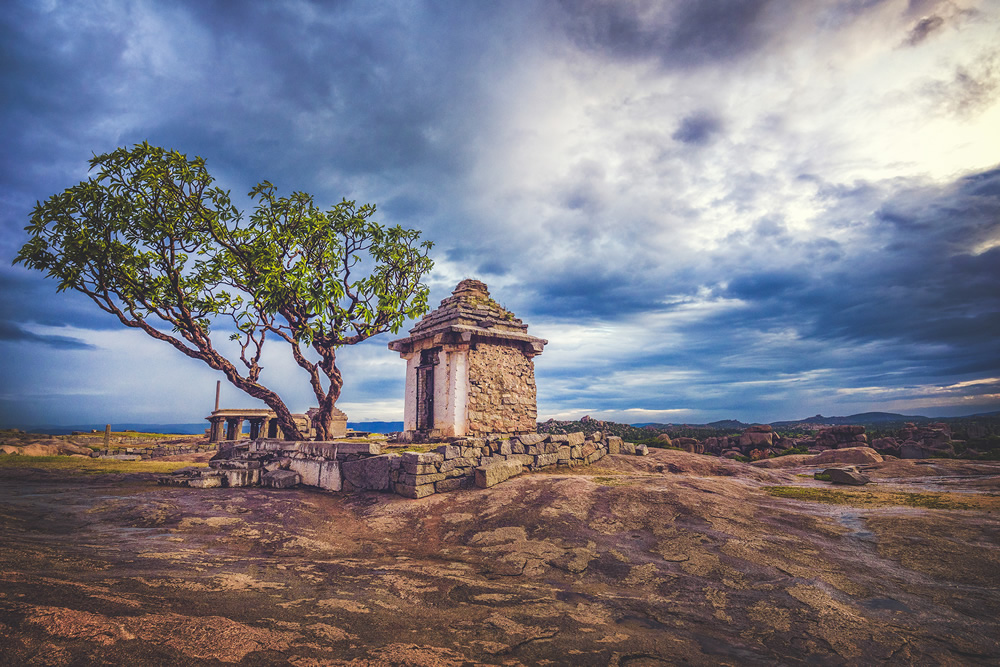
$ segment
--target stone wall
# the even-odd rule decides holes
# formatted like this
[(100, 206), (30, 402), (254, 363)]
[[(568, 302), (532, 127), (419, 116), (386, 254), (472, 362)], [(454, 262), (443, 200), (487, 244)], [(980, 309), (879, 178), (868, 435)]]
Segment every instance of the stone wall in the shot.
[(259, 440), (230, 450), (230, 458), (211, 461), (210, 468), (188, 468), (160, 478), (161, 484), (206, 488), (215, 487), (263, 486), (282, 488), (301, 484), (331, 491), (384, 491), (414, 498), (476, 486), (489, 487), (527, 470), (532, 471), (553, 466), (568, 467), (590, 464), (609, 454), (647, 455), (647, 446), (623, 442), (620, 438), (597, 433), (586, 436), (582, 433), (556, 435), (531, 433), (509, 438), (494, 437), (456, 439), (427, 453), (410, 452), (383, 454), (380, 443), (302, 442)]
[(647, 446), (623, 442), (621, 438), (597, 433), (585, 436), (582, 432), (567, 434), (525, 434), (509, 438), (493, 437), (489, 439), (471, 438), (455, 440), (428, 453), (403, 453), (398, 462), (393, 462), (390, 477), (392, 489), (397, 494), (412, 498), (421, 498), (429, 495), (475, 486), (488, 487), (519, 474), (524, 470), (533, 471), (553, 466), (570, 467), (591, 464), (609, 454), (647, 455)]
[(534, 432), (537, 425), (536, 390), (533, 361), (518, 347), (505, 345), (481, 344), (468, 352), (469, 371), (468, 410), (467, 414), (469, 435), (481, 437), (487, 434), (504, 434), (509, 435)]

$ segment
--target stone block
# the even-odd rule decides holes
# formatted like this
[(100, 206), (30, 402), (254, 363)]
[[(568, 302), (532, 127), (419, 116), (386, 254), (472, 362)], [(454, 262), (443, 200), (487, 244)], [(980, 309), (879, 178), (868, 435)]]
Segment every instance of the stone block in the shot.
[(224, 486), (235, 488), (260, 485), (260, 468), (256, 469), (231, 469), (222, 471)]
[(640, 456), (644, 456), (648, 455), (649, 451), (647, 444), (639, 444), (635, 446), (635, 454)]
[(467, 446), (469, 447), (462, 447), (461, 456), (464, 458), (478, 458), (480, 454), (479, 448), (475, 447)]
[(604, 439), (603, 432), (597, 431), (587, 436), (587, 440), (590, 440), (596, 442), (602, 442)]
[(596, 451), (596, 447), (593, 442), (587, 442), (582, 445), (581, 450), (581, 455), (583, 458), (587, 458)]
[(341, 462), (341, 473), (344, 480), (348, 482), (356, 489), (364, 490), (383, 491), (389, 491), (391, 465), (393, 459), (398, 458), (394, 455), (382, 455), (350, 461)]
[(607, 442), (608, 452), (611, 454), (617, 454), (621, 453), (621, 446), (623, 442), (621, 438), (617, 436), (608, 436)]
[(540, 453), (549, 454), (553, 454), (558, 452), (561, 446), (566, 446), (566, 443), (561, 442), (557, 441), (547, 441), (537, 446), (541, 449)]
[(501, 441), (500, 445), (498, 450), (500, 455), (508, 456), (513, 453), (512, 448), (510, 441)]
[(334, 460), (338, 457), (339, 448), (337, 443), (329, 442), (299, 442), (294, 450), (305, 456), (309, 457)]
[(582, 451), (582, 447), (578, 445), (579, 446), (574, 446), (570, 447), (570, 458), (575, 459), (579, 459), (583, 458)]
[(400, 455), (404, 464), (440, 464), (444, 459), (441, 454), (434, 452), (404, 452)]
[(557, 460), (561, 462), (568, 461), (571, 457), (571, 447), (567, 446), (561, 446), (556, 454), (557, 454)]
[(525, 454), (525, 445), (518, 439), (513, 439), (511, 443), (511, 454)]
[(567, 444), (571, 445), (581, 445), (585, 442), (586, 438), (585, 434), (582, 432), (571, 433), (566, 436), (567, 440)]
[(340, 464), (335, 460), (297, 459), (289, 459), (288, 469), (298, 473), (303, 485), (319, 487), (328, 490), (337, 491), (341, 490)]
[(545, 440), (547, 436), (544, 434), (539, 434), (523, 434), (517, 437), (517, 440), (523, 445), (527, 446), (537, 444)]
[(340, 457), (351, 455), (378, 456), (384, 454), (385, 443), (380, 441), (374, 442), (337, 441), (338, 455)]
[(460, 476), (447, 479), (436, 483), (435, 488), (436, 492), (441, 493), (462, 489), (469, 488), (470, 484), (470, 478), (465, 476)]
[(621, 454), (635, 455), (635, 446), (633, 443), (623, 442), (621, 444)]
[(523, 468), (520, 462), (514, 459), (497, 462), (489, 465), (476, 468), (475, 485), (481, 488), (488, 488), (506, 480), (521, 473)]
[(191, 479), (187, 482), (187, 486), (195, 488), (214, 488), (221, 487), (223, 483), (221, 477), (213, 475), (203, 475), (205, 476), (196, 477)]
[[(438, 472), (440, 469), (438, 464), (416, 464), (404, 462), (402, 467), (405, 472), (411, 474), (432, 474)], [(444, 465), (443, 461), (440, 465)]]
[(536, 468), (546, 467), (557, 463), (558, 459), (558, 454), (554, 453), (546, 453), (534, 457), (534, 463)]
[(392, 490), (397, 494), (406, 497), (416, 499), (422, 498), (431, 495), (435, 493), (435, 486), (432, 484), (417, 486), (413, 486), (402, 484), (396, 484)]
[(269, 471), (263, 474), (261, 480), (262, 486), (270, 488), (288, 488), (293, 487), (299, 484), (301, 480), (300, 476), (292, 470), (282, 470), (278, 469)]
[(443, 445), (436, 448), (436, 452), (441, 455), (442, 455), (445, 461), (452, 459), (458, 458), (462, 456), (462, 447), (451, 444), (449, 445)]
[(569, 436), (565, 434), (553, 434), (548, 437), (548, 442), (555, 442), (561, 444), (569, 444)]
[(447, 474), (443, 473), (427, 474), (414, 475), (406, 473), (400, 479), (400, 483), (405, 485), (416, 486), (431, 484), (445, 479)]

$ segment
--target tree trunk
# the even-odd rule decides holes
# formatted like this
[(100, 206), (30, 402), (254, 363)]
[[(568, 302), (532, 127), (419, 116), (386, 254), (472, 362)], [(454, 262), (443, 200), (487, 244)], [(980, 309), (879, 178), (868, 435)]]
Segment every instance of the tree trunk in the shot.
[(323, 396), (317, 395), (318, 403), (318, 411), (314, 416), (313, 422), (317, 432), (316, 436), (317, 440), (328, 440), (332, 438), (331, 432), (332, 422), (332, 412), (341, 392), (343, 383), (342, 377), (333, 359), (333, 352), (329, 351), (330, 356), (325, 358), (321, 366), (330, 381), (330, 388)]

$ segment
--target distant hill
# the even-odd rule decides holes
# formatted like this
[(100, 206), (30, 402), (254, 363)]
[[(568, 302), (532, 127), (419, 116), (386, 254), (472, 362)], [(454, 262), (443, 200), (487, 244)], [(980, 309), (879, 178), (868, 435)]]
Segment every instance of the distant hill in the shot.
[(718, 429), (744, 430), (750, 425), (737, 420), (728, 419), (730, 420), (722, 420), (709, 423), (706, 426)]
[(772, 422), (773, 427), (785, 428), (804, 425), (817, 424), (842, 425), (860, 425), (899, 422), (919, 422), (938, 421), (929, 417), (894, 413), (878, 412), (868, 412), (845, 416), (836, 416), (826, 417), (819, 415), (799, 420)]

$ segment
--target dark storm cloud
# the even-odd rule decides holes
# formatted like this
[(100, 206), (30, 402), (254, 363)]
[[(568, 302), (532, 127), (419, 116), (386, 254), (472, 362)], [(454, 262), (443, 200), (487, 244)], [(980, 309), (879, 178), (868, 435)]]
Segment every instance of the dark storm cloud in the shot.
[(35, 343), (59, 349), (96, 349), (95, 347), (83, 341), (72, 337), (36, 334), (22, 329), (15, 323), (0, 320), (0, 341)]
[(560, 3), (565, 30), (572, 40), (586, 50), (598, 51), (626, 60), (656, 60), (666, 67), (686, 67), (731, 60), (757, 49), (767, 41), (769, 28), (763, 18), (770, 0), (703, 0), (699, 2), (677, 2), (661, 3), (636, 0), (589, 0), (584, 2), (568, 1)]
[(709, 113), (699, 113), (684, 117), (676, 131), (672, 134), (672, 138), (681, 142), (698, 146), (708, 144), (716, 133), (722, 129), (722, 123), (718, 118)]
[[(871, 363), (908, 368), (907, 372), (920, 377), (941, 375), (944, 369), (987, 372), (1000, 368), (1000, 354), (995, 335), (1000, 328), (1000, 246), (977, 252), (979, 245), (1000, 235), (1000, 170), (993, 169), (970, 176), (943, 187), (909, 187), (891, 194), (872, 218), (873, 232), (870, 246), (858, 246), (840, 262), (795, 265), (779, 270), (759, 270), (730, 279), (722, 294), (745, 301), (745, 308), (701, 320), (692, 326), (699, 331), (757, 328), (761, 331), (794, 329), (803, 339), (858, 346), (881, 343), (892, 344), (895, 358), (884, 363), (872, 358)], [(761, 235), (751, 242), (762, 248)]]
[(902, 45), (912, 47), (917, 45), (925, 40), (932, 34), (944, 26), (945, 21), (941, 16), (935, 15), (923, 17), (913, 25)]

